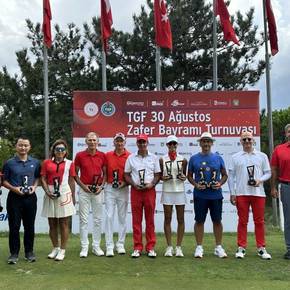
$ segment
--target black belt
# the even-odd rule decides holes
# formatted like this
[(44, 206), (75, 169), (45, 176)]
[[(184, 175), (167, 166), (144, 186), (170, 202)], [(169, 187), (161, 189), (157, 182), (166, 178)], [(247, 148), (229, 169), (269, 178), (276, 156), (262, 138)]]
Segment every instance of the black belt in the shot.
[(278, 181), (283, 184), (290, 185), (290, 182), (284, 181)]

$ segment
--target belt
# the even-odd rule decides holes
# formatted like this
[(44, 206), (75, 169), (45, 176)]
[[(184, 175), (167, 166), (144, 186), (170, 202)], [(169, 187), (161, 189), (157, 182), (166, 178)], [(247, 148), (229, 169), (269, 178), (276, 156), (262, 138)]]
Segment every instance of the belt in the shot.
[(278, 181), (283, 184), (290, 185), (290, 182), (284, 181)]

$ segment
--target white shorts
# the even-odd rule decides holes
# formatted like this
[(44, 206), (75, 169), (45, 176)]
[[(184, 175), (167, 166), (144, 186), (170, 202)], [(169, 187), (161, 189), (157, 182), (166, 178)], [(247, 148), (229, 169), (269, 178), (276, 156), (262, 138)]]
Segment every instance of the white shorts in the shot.
[(162, 192), (161, 199), (161, 204), (170, 205), (185, 205), (186, 203), (186, 199), (185, 192), (181, 191), (183, 192)]

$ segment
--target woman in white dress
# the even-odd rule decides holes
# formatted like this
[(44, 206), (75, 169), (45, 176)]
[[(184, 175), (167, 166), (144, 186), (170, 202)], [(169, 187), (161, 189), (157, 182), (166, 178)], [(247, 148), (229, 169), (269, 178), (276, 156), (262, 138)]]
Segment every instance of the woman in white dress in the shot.
[[(46, 194), (45, 194), (43, 203), (42, 216), (47, 217), (49, 225), (49, 233), (53, 246), (53, 250), (48, 256), (48, 258), (58, 261), (62, 261), (64, 259), (66, 246), (69, 235), (69, 217), (75, 214), (75, 186), (74, 177), (76, 176), (74, 163), (70, 160), (66, 159), (68, 152), (68, 148), (67, 143), (63, 140), (56, 140), (52, 146), (51, 153), (51, 159), (48, 159), (43, 162), (41, 170), (41, 176), (42, 186)], [(60, 246), (59, 248), (58, 227), (60, 230)]]
[[(166, 144), (169, 152), (160, 159), (160, 165), (162, 173), (161, 176), (161, 180), (163, 181), (162, 190), (161, 203), (163, 204), (164, 212), (164, 229), (167, 245), (167, 247), (164, 255), (171, 258), (175, 254), (176, 257), (184, 257), (181, 246), (184, 234), (184, 211), (186, 200), (184, 184), (186, 178), (187, 160), (177, 153), (178, 139), (175, 135), (171, 135), (167, 137)], [(177, 239), (175, 251), (173, 250), (171, 235), (171, 225), (173, 206), (175, 207), (177, 219)]]

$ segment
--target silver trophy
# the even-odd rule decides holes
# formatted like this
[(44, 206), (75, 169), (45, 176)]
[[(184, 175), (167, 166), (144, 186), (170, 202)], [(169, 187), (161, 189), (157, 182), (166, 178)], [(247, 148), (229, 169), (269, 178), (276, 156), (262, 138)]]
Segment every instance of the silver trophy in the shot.
[(118, 170), (113, 170), (113, 176), (112, 187), (114, 188), (118, 188), (119, 186), (119, 170), (117, 169)]
[(140, 183), (138, 186), (142, 188), (145, 187), (145, 169), (140, 169), (142, 170), (138, 170), (139, 177)]
[(53, 181), (54, 193), (53, 193), (55, 197), (58, 197), (56, 198), (60, 197), (60, 177), (57, 177), (53, 178)]
[(24, 175), (22, 178), (22, 188), (21, 186), (20, 190), (22, 193), (28, 195), (29, 193), (30, 195), (31, 189), (28, 184), (29, 184), (29, 177), (28, 175)]
[(249, 166), (247, 166), (248, 178), (248, 185), (251, 186), (255, 186), (256, 184), (256, 180), (254, 178), (254, 174), (255, 166), (253, 165)]
[(172, 161), (166, 161), (165, 164), (167, 175), (171, 180), (173, 178), (172, 173)]
[(183, 162), (184, 161), (181, 160), (177, 161), (177, 178), (179, 179), (184, 176), (183, 173)]

